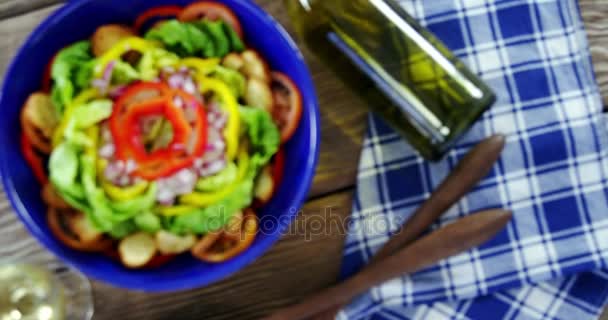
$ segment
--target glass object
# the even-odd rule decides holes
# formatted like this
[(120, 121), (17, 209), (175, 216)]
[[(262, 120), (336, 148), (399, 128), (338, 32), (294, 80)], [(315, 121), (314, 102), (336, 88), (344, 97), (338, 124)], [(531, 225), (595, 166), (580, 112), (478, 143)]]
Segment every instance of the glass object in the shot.
[(29, 264), (0, 264), (0, 320), (85, 320), (92, 319), (93, 305), (90, 284), (86, 278), (79, 273), (64, 267), (59, 267), (53, 270)]
[(312, 52), (316, 54), (348, 84), (366, 99), (372, 110), (381, 116), (398, 131), (427, 159), (438, 160), (449, 148), (495, 100), (494, 94), (480, 79), (471, 72), (434, 36), (420, 25), (394, 0), (285, 0), (291, 18), (298, 33)]

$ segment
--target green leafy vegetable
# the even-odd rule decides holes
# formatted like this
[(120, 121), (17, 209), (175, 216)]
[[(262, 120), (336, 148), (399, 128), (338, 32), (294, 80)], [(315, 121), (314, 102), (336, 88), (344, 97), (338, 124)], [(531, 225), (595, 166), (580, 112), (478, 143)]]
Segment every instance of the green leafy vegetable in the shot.
[(158, 231), (162, 228), (161, 221), (160, 217), (148, 211), (138, 215), (134, 218), (134, 222), (137, 228), (146, 232), (150, 233), (154, 233)]
[(136, 232), (137, 232), (138, 229), (136, 223), (132, 220), (128, 220), (114, 225), (110, 231), (108, 232), (110, 236), (116, 239), (120, 239), (125, 237)]
[(237, 177), (238, 171), (238, 167), (232, 162), (227, 165), (227, 167), (216, 175), (210, 177), (202, 178), (197, 182), (196, 188), (201, 191), (208, 192), (212, 192), (217, 191), (229, 185), (235, 181)]
[(151, 29), (145, 36), (146, 39), (159, 41), (163, 43), (168, 50), (175, 53), (181, 57), (203, 57), (207, 58), (218, 57), (222, 57), (233, 51), (242, 51), (246, 48), (238, 35), (230, 26), (221, 21), (215, 21), (205, 20), (194, 22), (182, 22), (175, 20), (167, 22), (156, 28)]
[(244, 95), (246, 87), (246, 80), (243, 74), (235, 70), (227, 68), (220, 66), (216, 66), (213, 76), (218, 79), (225, 83), (231, 90), (233, 94), (237, 97), (241, 97)]
[(179, 61), (179, 57), (173, 53), (163, 49), (156, 48), (154, 49), (148, 50), (144, 53), (137, 66), (137, 70), (141, 79), (145, 81), (151, 81), (156, 78), (159, 74), (159, 70), (163, 68), (176, 65)]
[(77, 187), (77, 178), (79, 170), (79, 163), (78, 154), (79, 150), (71, 144), (64, 142), (56, 147), (51, 154), (49, 161), (50, 180), (58, 191), (62, 193), (67, 193), (69, 197), (63, 197), (73, 199), (75, 203), (77, 198), (84, 198), (84, 189)]
[(52, 90), (52, 101), (59, 114), (62, 114), (64, 109), (72, 100), (76, 92), (88, 85), (92, 77), (92, 67), (91, 62), (93, 59), (91, 52), (91, 45), (89, 41), (80, 41), (60, 51), (53, 62), (51, 69), (51, 77), (54, 82)]
[(248, 107), (240, 107), (239, 109), (242, 122), (246, 125), (247, 131), (250, 142), (252, 154), (250, 160), (250, 165), (254, 170), (252, 178), (254, 178), (262, 167), (269, 162), (272, 157), (278, 150), (280, 143), (280, 133), (273, 121), (269, 113), (261, 109)]
[(143, 195), (139, 197), (125, 201), (119, 202), (113, 202), (110, 204), (112, 209), (121, 214), (115, 214), (115, 218), (122, 217), (120, 220), (124, 220), (124, 217), (130, 218), (142, 212), (149, 211), (154, 205), (156, 200), (157, 184), (153, 182), (149, 187), (147, 192)]
[(156, 28), (151, 29), (145, 36), (146, 39), (160, 41), (168, 47), (170, 51), (174, 52), (181, 56), (195, 56), (200, 55), (209, 50), (208, 46), (211, 41), (208, 35), (190, 23), (183, 23), (177, 20), (171, 20)]
[(119, 84), (127, 84), (139, 79), (140, 77), (139, 72), (132, 66), (128, 63), (118, 59), (115, 63), (114, 68), (112, 74), (112, 82)]
[(215, 54), (216, 57), (222, 57), (226, 55), (230, 52), (230, 40), (224, 30), (223, 26), (223, 22), (219, 21), (213, 22), (215, 21), (204, 20), (204, 21), (196, 23), (196, 26), (202, 30), (207, 33), (212, 40), (215, 46), (216, 51)]
[(245, 46), (239, 36), (236, 32), (229, 24), (225, 23), (223, 23), (224, 32), (228, 37), (231, 47), (232, 51), (234, 51), (241, 52), (245, 50)]
[(64, 137), (66, 140), (75, 145), (82, 146), (90, 146), (92, 143), (89, 138), (83, 131), (83, 130), (92, 126), (110, 117), (112, 111), (113, 105), (112, 101), (103, 99), (104, 100), (95, 100), (83, 105), (76, 106), (68, 121), (68, 124), (65, 130)]

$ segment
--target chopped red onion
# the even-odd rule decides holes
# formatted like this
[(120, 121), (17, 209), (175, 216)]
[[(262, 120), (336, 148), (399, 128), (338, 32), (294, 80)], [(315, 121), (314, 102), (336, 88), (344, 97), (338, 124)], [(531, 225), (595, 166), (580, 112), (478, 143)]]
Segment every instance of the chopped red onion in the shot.
[(99, 152), (99, 154), (102, 158), (109, 159), (114, 156), (115, 150), (115, 145), (110, 143), (108, 143), (100, 148), (98, 152)]
[(128, 159), (126, 162), (125, 167), (125, 171), (127, 174), (131, 174), (137, 167), (137, 166), (136, 162), (132, 159)]
[(210, 163), (199, 170), (199, 174), (204, 177), (211, 176), (216, 174), (223, 170), (226, 167), (227, 163), (226, 161), (223, 157), (222, 159), (216, 160)]
[(192, 78), (188, 77), (189, 78), (186, 78), (182, 89), (186, 92), (192, 94), (194, 94), (197, 90), (196, 91), (196, 86)]
[(177, 74), (173, 74), (169, 77), (167, 82), (170, 87), (180, 89), (183, 87), (186, 80), (183, 75), (176, 73)]
[(123, 187), (127, 186), (131, 184), (131, 180), (129, 176), (125, 175), (124, 175), (120, 177), (118, 181), (118, 185)]
[(92, 82), (92, 86), (97, 89), (101, 94), (105, 94), (108, 88), (108, 84), (102, 79), (94, 79)]
[(102, 79), (109, 85), (110, 84), (113, 72), (114, 69), (116, 65), (116, 61), (114, 60), (110, 62), (109, 62), (104, 70)]
[(173, 102), (174, 106), (181, 109), (184, 108), (184, 102), (182, 98), (178, 96), (176, 96), (173, 98)]
[(176, 196), (175, 194), (168, 185), (161, 180), (160, 179), (157, 183), (157, 191), (156, 198), (161, 204), (166, 205), (171, 205), (174, 203)]

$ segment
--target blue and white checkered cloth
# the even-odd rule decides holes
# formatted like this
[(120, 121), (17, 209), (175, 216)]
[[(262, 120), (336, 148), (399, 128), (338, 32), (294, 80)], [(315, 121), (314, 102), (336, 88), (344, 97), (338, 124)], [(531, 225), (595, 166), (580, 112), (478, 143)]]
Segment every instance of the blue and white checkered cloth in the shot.
[(372, 115), (361, 159), (351, 229), (345, 247), (343, 273), (345, 277), (360, 269), (413, 211), (434, 189), (473, 145), (494, 133), (505, 133), (508, 139), (503, 155), (488, 177), (448, 212), (433, 228), (439, 227), (467, 214), (484, 209), (499, 207), (513, 209), (514, 219), (505, 231), (481, 247), (443, 261), (418, 273), (395, 279), (368, 292), (340, 313), (340, 319), (590, 319), (597, 317), (608, 297), (608, 241), (608, 137), (604, 123), (601, 99), (594, 79), (586, 37), (576, 0), (400, 0), (406, 9), (440, 38), (475, 72), (495, 90), (498, 100), (441, 162), (433, 163), (425, 162), (392, 130)]

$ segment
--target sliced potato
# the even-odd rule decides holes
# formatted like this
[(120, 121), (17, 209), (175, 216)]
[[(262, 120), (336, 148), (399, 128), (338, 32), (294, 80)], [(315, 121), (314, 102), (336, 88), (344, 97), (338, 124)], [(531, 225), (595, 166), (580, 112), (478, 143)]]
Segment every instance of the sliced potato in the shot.
[(254, 188), (255, 197), (263, 203), (267, 203), (271, 198), (274, 192), (275, 187), (273, 178), (272, 173), (272, 168), (269, 166), (265, 166), (256, 179), (255, 190)]
[(33, 146), (41, 152), (47, 154), (51, 152), (51, 139), (55, 129), (59, 122), (59, 118), (56, 113), (50, 97), (47, 93), (36, 92), (30, 95), (24, 105), (22, 110), (20, 119), (23, 131)]
[(56, 208), (49, 207), (47, 214), (47, 220), (51, 231), (56, 238), (64, 244), (69, 247), (76, 250), (90, 252), (95, 252), (104, 251), (112, 245), (112, 241), (90, 225), (83, 213), (72, 210), (60, 210)]
[(134, 31), (130, 28), (126, 26), (122, 25), (114, 24), (107, 24), (109, 25), (104, 25), (98, 28), (91, 38), (92, 46), (92, 50), (94, 55), (98, 57), (102, 55), (110, 49), (116, 44), (123, 39), (129, 37), (136, 35)]
[(245, 75), (250, 78), (255, 78), (260, 80), (265, 83), (270, 83), (271, 79), (269, 68), (265, 61), (260, 57), (258, 53), (252, 50), (245, 50), (241, 55), (243, 61), (243, 65), (242, 70)]
[(118, 249), (121, 261), (126, 267), (133, 268), (141, 268), (151, 261), (156, 254), (157, 248), (155, 240), (153, 236), (144, 232), (140, 232), (124, 238), (120, 241)]
[(161, 254), (179, 254), (187, 251), (191, 249), (195, 244), (197, 240), (195, 236), (191, 234), (183, 236), (179, 236), (164, 230), (161, 230), (156, 233), (155, 237), (157, 246)]
[(29, 96), (24, 106), (22, 116), (24, 120), (29, 121), (47, 138), (51, 138), (55, 129), (59, 123), (60, 120), (52, 103), (51, 98), (47, 93), (35, 92)]
[(269, 85), (260, 80), (256, 78), (250, 78), (247, 82), (246, 90), (244, 97), (245, 102), (250, 106), (262, 109), (272, 114), (273, 104), (273, 97), (272, 92)]
[(216, 231), (210, 232), (205, 235), (193, 246), (191, 250), (191, 254), (195, 257), (201, 259), (206, 256), (213, 245), (219, 240), (223, 233), (223, 230)]
[(242, 57), (237, 53), (234, 53), (234, 52), (229, 54), (223, 59), (222, 64), (224, 66), (231, 69), (238, 71), (240, 71), (243, 67), (245, 63)]
[(103, 237), (103, 233), (97, 230), (89, 221), (84, 214), (79, 214), (74, 216), (69, 220), (69, 224), (71, 228), (78, 236), (81, 241), (85, 243), (91, 243), (97, 241)]

